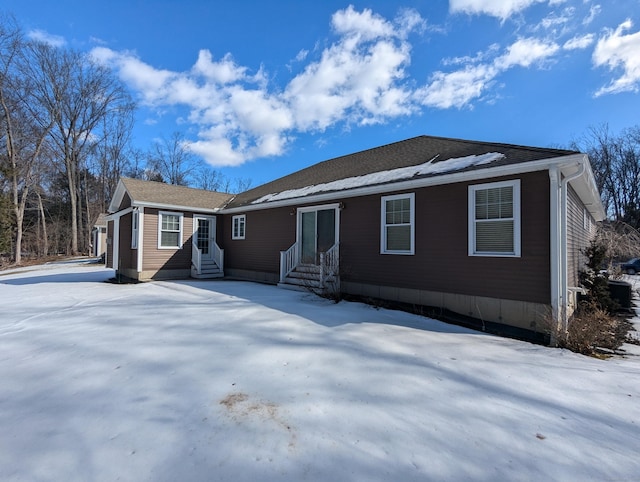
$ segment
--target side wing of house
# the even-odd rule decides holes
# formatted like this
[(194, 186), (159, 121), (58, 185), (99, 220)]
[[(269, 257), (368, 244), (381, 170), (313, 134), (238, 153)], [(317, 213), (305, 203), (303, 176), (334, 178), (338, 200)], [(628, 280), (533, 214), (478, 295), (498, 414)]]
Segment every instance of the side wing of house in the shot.
[(110, 206), (111, 215), (113, 247), (111, 256), (113, 268), (121, 275), (134, 280), (196, 278), (210, 278), (223, 276), (223, 254), (216, 242), (220, 232), (216, 210), (232, 196), (227, 194), (149, 181), (130, 179), (120, 179)]
[(199, 266), (209, 269), (210, 276), (201, 277), (216, 277), (221, 271), (221, 262), (214, 258), (216, 242), (221, 233), (221, 227), (218, 227), (217, 216), (182, 210), (178, 208), (162, 209), (147, 207), (142, 207), (125, 211), (118, 218), (118, 259), (116, 263), (119, 274), (134, 280), (169, 279), (184, 279), (194, 275), (199, 278), (198, 273), (194, 273), (195, 253), (201, 253), (197, 262)]

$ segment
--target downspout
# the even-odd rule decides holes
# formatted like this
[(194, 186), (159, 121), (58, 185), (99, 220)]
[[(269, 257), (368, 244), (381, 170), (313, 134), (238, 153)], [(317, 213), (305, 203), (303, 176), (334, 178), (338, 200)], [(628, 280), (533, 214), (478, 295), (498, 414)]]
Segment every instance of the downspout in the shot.
[[(561, 248), (560, 200), (561, 184), (559, 167), (556, 165), (549, 168), (550, 184), (550, 272), (551, 296), (551, 319), (555, 322), (559, 324), (561, 319), (560, 312), (560, 308), (562, 305), (562, 297), (560, 268), (561, 262), (560, 256)], [(556, 340), (552, 339), (552, 344), (556, 344)]]
[(586, 156), (582, 156), (578, 162), (579, 166), (578, 171), (562, 179), (561, 186), (561, 200), (562, 204), (561, 209), (561, 251), (560, 288), (562, 292), (561, 319), (563, 332), (566, 333), (568, 329), (567, 301), (568, 287), (568, 264), (567, 241), (567, 209), (568, 183), (582, 176), (586, 169), (586, 164), (585, 160)]
[(137, 254), (137, 273), (141, 273), (143, 269), (143, 253), (144, 243), (143, 245), (144, 235), (143, 229), (144, 223), (144, 207), (140, 207), (138, 210), (138, 236), (137, 247), (138, 245)]

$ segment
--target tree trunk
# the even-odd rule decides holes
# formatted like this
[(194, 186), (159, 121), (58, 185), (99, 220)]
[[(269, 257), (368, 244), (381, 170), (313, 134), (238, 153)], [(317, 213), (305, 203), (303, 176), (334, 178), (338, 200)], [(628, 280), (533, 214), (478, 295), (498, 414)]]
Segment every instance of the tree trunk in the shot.
[(48, 238), (47, 231), (45, 214), (42, 201), (42, 197), (37, 190), (36, 193), (38, 200), (38, 205), (40, 214), (42, 231), (42, 243), (43, 241), (42, 250), (42, 256), (48, 256)]
[(78, 228), (77, 215), (78, 211), (77, 202), (77, 185), (73, 162), (71, 159), (67, 159), (66, 162), (67, 175), (69, 194), (69, 198), (71, 206), (71, 239), (70, 254), (74, 256), (78, 254)]
[(14, 213), (16, 216), (16, 231), (14, 261), (18, 266), (21, 262), (22, 245), (23, 225), (23, 216), (19, 212), (18, 206), (14, 206)]

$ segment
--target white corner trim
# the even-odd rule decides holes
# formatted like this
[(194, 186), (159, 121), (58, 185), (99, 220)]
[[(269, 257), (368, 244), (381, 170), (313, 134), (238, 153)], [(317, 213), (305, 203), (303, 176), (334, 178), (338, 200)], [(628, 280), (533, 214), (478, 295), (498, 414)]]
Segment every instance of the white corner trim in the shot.
[(139, 208), (138, 229), (138, 238), (137, 261), (137, 272), (139, 273), (143, 271), (143, 267), (144, 235), (144, 207)]

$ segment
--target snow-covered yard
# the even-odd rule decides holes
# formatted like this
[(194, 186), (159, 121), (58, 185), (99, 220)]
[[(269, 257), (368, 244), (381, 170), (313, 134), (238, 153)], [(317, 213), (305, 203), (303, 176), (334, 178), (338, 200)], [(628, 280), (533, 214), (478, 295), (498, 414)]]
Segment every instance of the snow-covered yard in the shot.
[(253, 283), (225, 281), (155, 282), (130, 286), (104, 283), (114, 272), (95, 265), (74, 261), (0, 273), (0, 480), (112, 481), (283, 480), (377, 481), (474, 480), (639, 480), (640, 476), (640, 356), (596, 360), (564, 351), (491, 336), (409, 314), (345, 302), (337, 304), (306, 294)]

